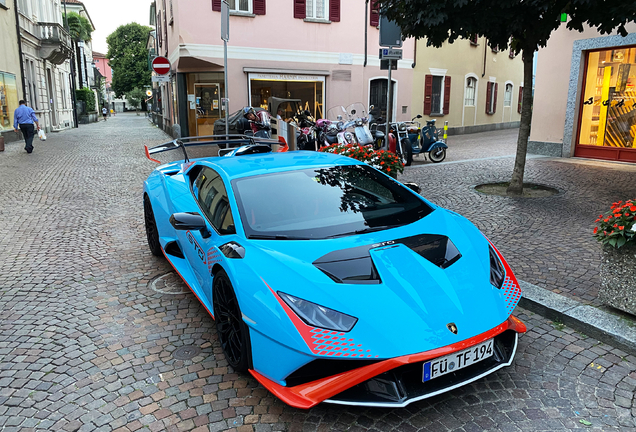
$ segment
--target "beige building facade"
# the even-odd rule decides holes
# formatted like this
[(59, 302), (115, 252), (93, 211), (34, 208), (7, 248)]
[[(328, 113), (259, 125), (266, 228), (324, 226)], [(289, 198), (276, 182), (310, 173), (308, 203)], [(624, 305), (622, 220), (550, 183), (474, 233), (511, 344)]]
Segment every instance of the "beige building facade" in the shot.
[(451, 44), (445, 43), (441, 48), (427, 47), (424, 39), (417, 41), (413, 79), (412, 116), (422, 113), (424, 120), (437, 119), (438, 123), (448, 121), (449, 129), (452, 133), (467, 133), (513, 127), (518, 127), (520, 119), (520, 109), (521, 91), (523, 87), (523, 63), (520, 55), (516, 56), (509, 51), (495, 51), (488, 47), (486, 38), (481, 37), (470, 40), (458, 40)]
[(604, 36), (589, 28), (582, 33), (567, 30), (564, 24), (553, 34), (546, 47), (539, 50), (536, 72), (532, 125), (528, 149), (530, 153), (567, 157), (583, 157), (636, 163), (636, 22), (627, 25), (628, 37), (615, 34)]
[(70, 79), (70, 64), (71, 42), (69, 33), (63, 27), (60, 0), (17, 0), (18, 14), (18, 20), (20, 31), (20, 42), (24, 75), (24, 98), (35, 111), (41, 126), (46, 132), (60, 130), (74, 126)]
[(13, 123), (14, 119), (13, 114), (18, 105), (18, 101), (23, 97), (21, 84), (22, 80), (16, 23), (16, 11), (15, 0), (0, 0), (0, 54), (0, 98), (0, 132), (7, 142), (19, 139), (18, 135), (13, 132)]

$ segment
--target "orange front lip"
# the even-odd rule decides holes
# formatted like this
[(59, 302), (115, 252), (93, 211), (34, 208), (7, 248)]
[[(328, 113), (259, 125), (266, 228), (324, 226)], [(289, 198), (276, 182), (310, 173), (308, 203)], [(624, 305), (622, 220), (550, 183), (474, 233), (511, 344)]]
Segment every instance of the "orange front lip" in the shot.
[(511, 315), (506, 321), (486, 332), (454, 344), (420, 353), (412, 354), (389, 359), (356, 369), (293, 387), (284, 387), (274, 382), (253, 370), (249, 372), (266, 388), (280, 399), (289, 405), (297, 408), (308, 409), (333, 396), (360, 383), (392, 369), (407, 364), (421, 362), (456, 352), (480, 343), (496, 336), (509, 329), (521, 334), (526, 331), (526, 326), (518, 319)]

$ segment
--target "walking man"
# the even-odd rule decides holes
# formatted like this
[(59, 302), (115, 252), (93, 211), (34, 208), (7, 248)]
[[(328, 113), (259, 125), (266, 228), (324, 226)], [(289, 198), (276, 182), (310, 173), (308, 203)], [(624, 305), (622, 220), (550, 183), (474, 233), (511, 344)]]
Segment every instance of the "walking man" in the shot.
[(33, 109), (27, 106), (24, 100), (19, 100), (19, 106), (14, 113), (14, 128), (15, 132), (18, 132), (18, 126), (25, 140), (25, 150), (30, 154), (33, 150), (33, 140), (35, 133), (35, 128), (36, 126), (38, 131), (40, 128), (38, 120)]
[(108, 111), (106, 107), (103, 107), (102, 110), (102, 112), (104, 120), (105, 122), (107, 119), (107, 117)]

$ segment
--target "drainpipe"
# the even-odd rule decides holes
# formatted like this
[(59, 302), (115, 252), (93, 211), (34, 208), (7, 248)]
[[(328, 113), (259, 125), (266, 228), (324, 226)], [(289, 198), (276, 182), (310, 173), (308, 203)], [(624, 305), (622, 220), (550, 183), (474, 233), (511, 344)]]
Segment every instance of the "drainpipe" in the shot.
[(366, 0), (365, 3), (365, 23), (364, 21), (365, 29), (364, 50), (364, 62), (363, 67), (367, 67), (367, 51), (368, 29), (368, 16), (369, 4), (369, 0)]
[[(74, 41), (71, 36), (70, 41), (72, 45), (71, 51), (70, 66), (70, 88), (72, 103), (72, 107), (74, 127), (78, 129), (77, 112), (76, 93), (75, 76), (75, 48)], [(64, 9), (65, 27), (66, 31), (70, 33), (69, 29), (67, 16), (66, 1), (64, 1)]]
[(24, 60), (22, 47), (18, 8), (17, 0), (14, 0), (14, 7), (16, 23), (16, 29), (18, 46), (20, 61), (21, 81), (22, 85), (23, 95), (22, 99), (26, 99), (27, 95), (24, 67)]
[(482, 78), (485, 76), (486, 68), (487, 49), (488, 45), (485, 41), (484, 46), (484, 52), (483, 67)]
[(416, 66), (417, 58), (417, 47), (418, 41), (416, 38), (414, 41), (414, 60), (411, 66), (413, 68), (417, 67)]

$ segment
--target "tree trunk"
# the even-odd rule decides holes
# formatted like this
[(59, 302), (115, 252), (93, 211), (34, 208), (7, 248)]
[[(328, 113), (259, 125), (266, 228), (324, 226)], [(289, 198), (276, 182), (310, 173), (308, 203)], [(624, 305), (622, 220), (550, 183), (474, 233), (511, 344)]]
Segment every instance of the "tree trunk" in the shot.
[(533, 48), (526, 48), (522, 51), (524, 67), (524, 83), (522, 98), (522, 106), (520, 127), (517, 144), (517, 150), (514, 168), (512, 176), (507, 192), (510, 195), (521, 195), (523, 191), (523, 183), (526, 160), (528, 139), (529, 138), (532, 115), (532, 107), (533, 99), (532, 90), (533, 78), (532, 74), (533, 70), (533, 60), (535, 52)]

